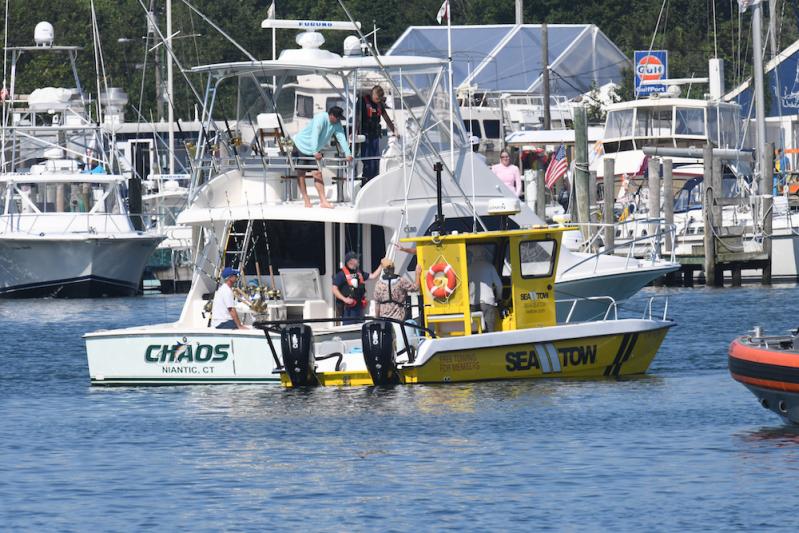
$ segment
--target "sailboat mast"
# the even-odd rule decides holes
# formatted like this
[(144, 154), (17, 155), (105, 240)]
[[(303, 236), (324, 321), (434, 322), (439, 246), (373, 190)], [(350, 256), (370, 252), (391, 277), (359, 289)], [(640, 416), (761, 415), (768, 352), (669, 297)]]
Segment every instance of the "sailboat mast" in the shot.
[(756, 151), (757, 159), (760, 169), (758, 187), (758, 192), (762, 194), (768, 189), (770, 190), (769, 177), (771, 173), (770, 164), (766, 148), (764, 96), (762, 30), (762, 11), (761, 2), (757, 1), (752, 6), (752, 35), (753, 57), (753, 74), (755, 93), (756, 131)]

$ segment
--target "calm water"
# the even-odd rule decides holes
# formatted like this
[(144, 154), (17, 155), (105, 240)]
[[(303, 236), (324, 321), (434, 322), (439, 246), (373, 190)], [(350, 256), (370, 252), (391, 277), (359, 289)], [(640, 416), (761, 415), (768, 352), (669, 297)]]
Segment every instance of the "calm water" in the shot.
[(678, 319), (647, 377), (626, 381), (567, 382), (547, 381), (371, 389), (285, 391), (276, 386), (218, 386), (179, 388), (89, 388), (82, 336), (85, 331), (176, 318), (183, 298), (162, 296), (113, 300), (0, 302), (0, 336), (3, 340), (0, 385), (0, 530), (107, 530), (158, 529), (227, 530), (282, 529), (398, 531), (412, 529), (663, 530), (795, 528), (796, 486), (799, 469), (799, 433), (759, 406), (752, 394), (728, 377), (725, 350), (732, 337), (759, 322), (774, 332), (798, 325), (799, 289), (791, 285), (770, 288), (654, 290), (671, 294), (671, 315)]

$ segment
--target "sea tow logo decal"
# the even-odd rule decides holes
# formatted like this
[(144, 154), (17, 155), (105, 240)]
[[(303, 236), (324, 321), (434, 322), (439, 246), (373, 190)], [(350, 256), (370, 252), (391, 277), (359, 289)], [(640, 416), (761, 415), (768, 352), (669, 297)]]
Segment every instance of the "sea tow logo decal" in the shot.
[(145, 351), (145, 361), (148, 363), (190, 363), (197, 362), (201, 363), (210, 362), (221, 362), (227, 360), (230, 350), (230, 344), (219, 344), (215, 345), (205, 344), (200, 344), (192, 345), (187, 343), (186, 338), (182, 341), (172, 345), (164, 345), (156, 344), (148, 346)]
[(533, 301), (538, 300), (548, 299), (550, 295), (548, 292), (533, 292), (529, 292), (521, 293), (520, 297), (522, 301), (526, 301), (531, 300)]
[(533, 349), (506, 353), (506, 370), (510, 372), (525, 371), (535, 368), (540, 369), (544, 374), (561, 372), (562, 368), (592, 364), (596, 362), (597, 345), (556, 348), (552, 343), (540, 343), (535, 345)]

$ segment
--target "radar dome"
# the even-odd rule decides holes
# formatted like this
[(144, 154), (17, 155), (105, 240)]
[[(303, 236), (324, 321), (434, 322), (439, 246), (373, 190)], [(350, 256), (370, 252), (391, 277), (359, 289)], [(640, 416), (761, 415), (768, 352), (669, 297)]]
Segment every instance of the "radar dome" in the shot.
[(361, 55), (361, 42), (359, 38), (354, 35), (350, 35), (344, 39), (343, 46), (344, 56), (356, 56)]
[(37, 46), (52, 46), (54, 39), (54, 28), (49, 22), (43, 21), (35, 25), (34, 34), (34, 41)]
[(303, 49), (318, 49), (324, 44), (325, 40), (321, 33), (313, 31), (306, 31), (297, 35), (295, 39), (296, 43)]

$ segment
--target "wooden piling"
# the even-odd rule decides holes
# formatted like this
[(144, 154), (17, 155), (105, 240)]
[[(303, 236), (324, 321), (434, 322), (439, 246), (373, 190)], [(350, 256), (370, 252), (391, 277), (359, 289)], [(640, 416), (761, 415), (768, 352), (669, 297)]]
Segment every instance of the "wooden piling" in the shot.
[[(669, 228), (674, 224), (674, 202), (673, 179), (673, 163), (672, 159), (663, 159), (663, 193), (664, 197), (663, 206), (663, 211), (666, 227)], [(672, 247), (676, 235), (673, 233), (668, 233), (664, 242), (666, 254), (672, 252)]]
[(703, 155), (704, 183), (702, 199), (704, 226), (704, 275), (707, 285), (717, 285), (715, 244), (712, 214), (712, 199), (711, 188), (713, 168), (713, 158), (712, 145), (707, 143), (704, 148)]
[[(573, 112), (575, 136), (574, 177), (575, 195), (577, 206), (578, 223), (584, 224), (590, 222), (589, 213), (589, 183), (588, 160), (587, 123), (586, 109), (582, 106), (577, 106)], [(587, 239), (589, 235), (587, 228), (581, 228), (584, 239)]]
[[(648, 164), (648, 191), (649, 199), (648, 206), (649, 212), (648, 219), (659, 219), (650, 223), (648, 229), (648, 235), (655, 236), (659, 232), (660, 206), (660, 176), (659, 178), (660, 162), (658, 158), (650, 157)], [(659, 255), (659, 249), (654, 251)], [(657, 248), (657, 240), (655, 240), (655, 245)]]
[(535, 201), (535, 207), (536, 215), (542, 220), (546, 221), (546, 198), (545, 175), (544, 170), (536, 170), (535, 187), (536, 192)]
[(604, 166), (603, 191), (603, 223), (610, 225), (604, 227), (604, 243), (606, 249), (613, 249), (615, 242), (615, 227), (611, 225), (615, 222), (614, 206), (615, 188), (615, 160), (609, 157), (605, 157), (603, 162)]

